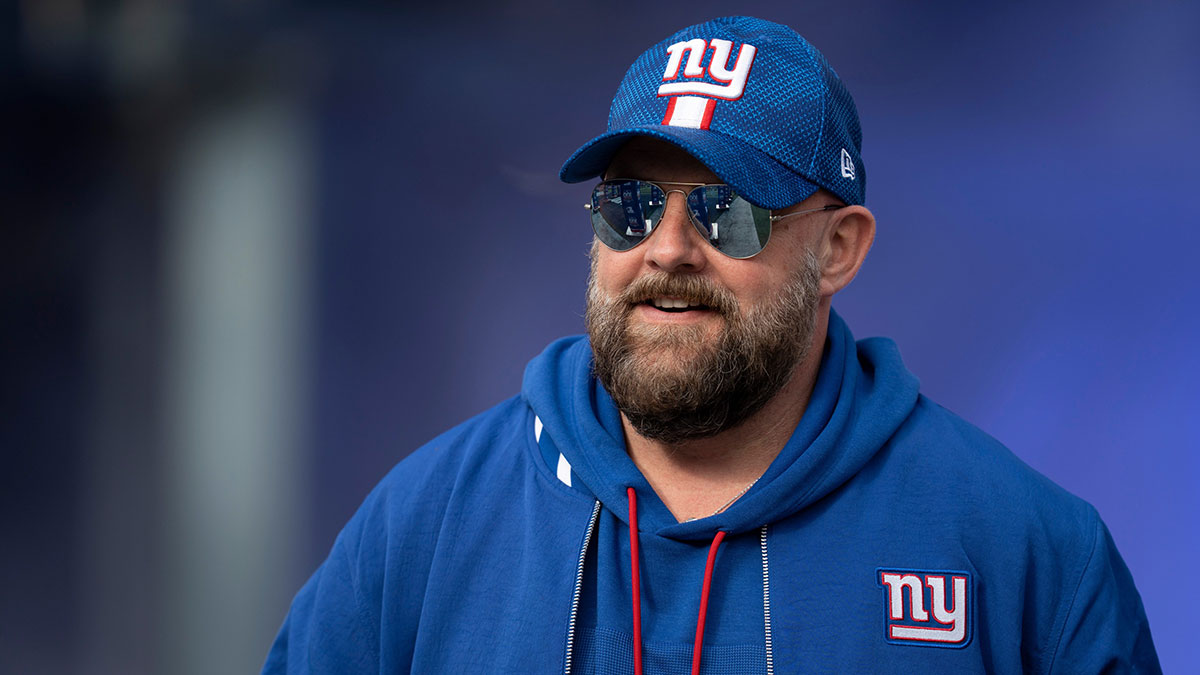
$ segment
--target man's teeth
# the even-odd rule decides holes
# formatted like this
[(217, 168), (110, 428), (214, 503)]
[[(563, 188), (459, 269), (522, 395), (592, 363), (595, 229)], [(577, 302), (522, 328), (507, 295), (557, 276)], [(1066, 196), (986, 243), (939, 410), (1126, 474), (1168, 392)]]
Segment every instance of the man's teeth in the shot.
[(685, 309), (691, 307), (699, 307), (700, 303), (692, 303), (684, 300), (669, 298), (653, 298), (651, 302), (656, 307), (662, 309)]

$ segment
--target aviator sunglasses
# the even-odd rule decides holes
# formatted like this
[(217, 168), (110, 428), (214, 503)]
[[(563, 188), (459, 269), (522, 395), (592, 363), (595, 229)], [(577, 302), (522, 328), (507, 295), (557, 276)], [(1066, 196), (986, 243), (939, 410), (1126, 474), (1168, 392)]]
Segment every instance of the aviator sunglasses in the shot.
[(774, 222), (795, 215), (840, 209), (843, 205), (831, 205), (776, 215), (740, 197), (731, 186), (724, 184), (669, 183), (691, 188), (686, 192), (677, 189), (665, 190), (657, 183), (633, 179), (609, 179), (601, 182), (593, 189), (591, 203), (583, 205), (590, 210), (593, 229), (598, 239), (613, 251), (627, 251), (646, 240), (659, 224), (670, 192), (683, 193), (691, 222), (706, 241), (723, 254), (736, 259), (749, 258), (761, 252), (766, 245)]

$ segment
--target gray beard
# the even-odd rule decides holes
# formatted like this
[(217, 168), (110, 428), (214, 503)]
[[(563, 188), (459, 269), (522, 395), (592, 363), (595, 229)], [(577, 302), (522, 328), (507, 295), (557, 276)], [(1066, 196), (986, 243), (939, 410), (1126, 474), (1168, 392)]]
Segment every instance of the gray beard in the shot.
[[(820, 268), (815, 256), (807, 251), (804, 263), (777, 296), (747, 315), (743, 315), (735, 296), (706, 278), (693, 275), (660, 273), (642, 276), (614, 298), (599, 289), (595, 279), (596, 258), (594, 249), (587, 298), (586, 322), (594, 357), (594, 373), (625, 416), (641, 436), (671, 445), (715, 435), (738, 426), (763, 408), (787, 383), (797, 364), (807, 356), (813, 335), (819, 296)], [(669, 296), (708, 306), (722, 316), (726, 325), (713, 341), (702, 327), (660, 325), (631, 327), (628, 320), (635, 307), (647, 298)]]

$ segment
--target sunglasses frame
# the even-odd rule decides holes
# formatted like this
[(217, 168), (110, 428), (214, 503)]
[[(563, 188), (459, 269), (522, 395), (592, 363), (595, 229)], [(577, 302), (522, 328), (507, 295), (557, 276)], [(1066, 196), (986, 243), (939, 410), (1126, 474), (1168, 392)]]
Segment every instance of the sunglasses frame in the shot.
[[(662, 183), (642, 179), (624, 178), (603, 179), (592, 188), (593, 196), (600, 186), (606, 183), (627, 182), (634, 182), (652, 185), (663, 193), (663, 210), (671, 193), (676, 193), (682, 195), (686, 203), (688, 196), (698, 188), (711, 187), (732, 187), (723, 183), (704, 183), (672, 182)], [(777, 221), (793, 216), (837, 210), (846, 207), (840, 204), (831, 204), (821, 207), (807, 209), (776, 215), (744, 198), (734, 190), (733, 194), (735, 199), (740, 199), (748, 203), (752, 210), (768, 211), (768, 223), (772, 225)], [(769, 242), (772, 228), (767, 232), (767, 239), (759, 250), (747, 256), (734, 256), (720, 249), (705, 236), (704, 225), (698, 221), (690, 208), (684, 207), (689, 219), (696, 230), (707, 243), (723, 255), (735, 259), (748, 259), (761, 253)], [(635, 249), (652, 236), (654, 229), (647, 235), (626, 249), (618, 249), (613, 247), (597, 234), (596, 238), (608, 248), (616, 252), (626, 252)], [(582, 205), (595, 216), (599, 212), (591, 202)], [(690, 188), (686, 191), (677, 188), (667, 189), (662, 185), (684, 186)], [(593, 221), (593, 230), (597, 227)]]

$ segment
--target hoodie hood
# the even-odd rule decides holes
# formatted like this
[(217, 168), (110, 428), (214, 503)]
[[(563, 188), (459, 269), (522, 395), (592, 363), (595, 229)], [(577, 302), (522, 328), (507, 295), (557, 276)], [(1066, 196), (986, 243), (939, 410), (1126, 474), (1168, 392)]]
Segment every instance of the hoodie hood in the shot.
[(679, 524), (627, 455), (620, 415), (612, 398), (592, 374), (592, 350), (586, 336), (567, 337), (551, 344), (526, 367), (522, 394), (578, 478), (573, 487), (588, 492), (625, 523), (628, 506), (627, 487), (633, 487), (638, 495), (639, 530), (678, 540), (711, 539), (718, 529), (735, 535), (785, 518), (816, 502), (851, 478), (869, 461), (911, 413), (918, 399), (918, 381), (904, 366), (894, 342), (880, 337), (856, 342), (845, 323), (832, 309), (820, 369), (807, 409), (790, 439), (757, 483), (724, 512), (705, 518)]

